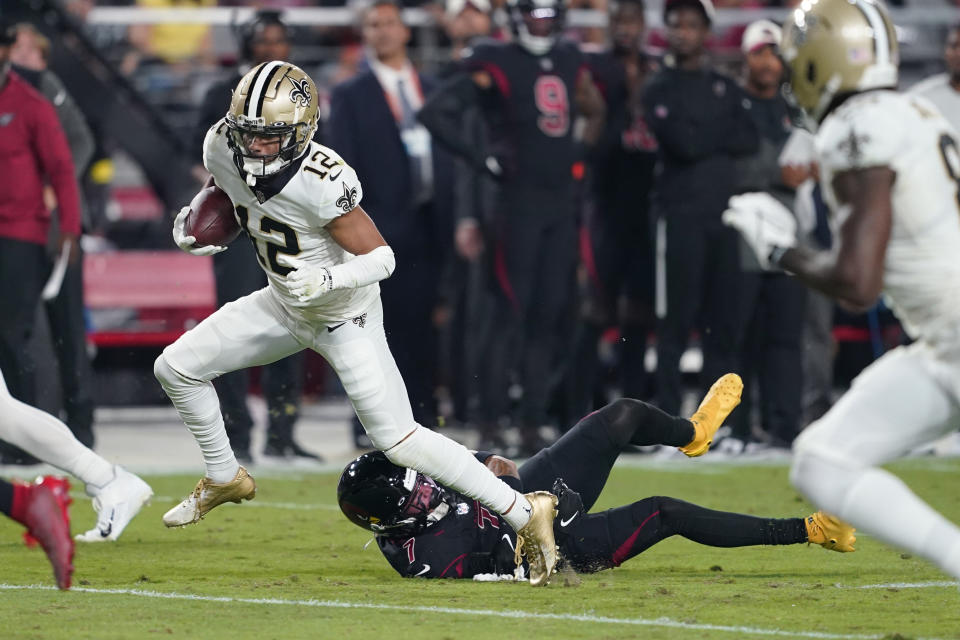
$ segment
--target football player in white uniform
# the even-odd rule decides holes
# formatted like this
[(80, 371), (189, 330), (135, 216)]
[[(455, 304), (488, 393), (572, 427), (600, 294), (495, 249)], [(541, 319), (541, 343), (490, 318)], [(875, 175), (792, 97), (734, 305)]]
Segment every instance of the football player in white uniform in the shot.
[[(423, 472), (488, 506), (519, 530), (531, 565), (531, 583), (544, 584), (557, 563), (553, 529), (556, 498), (545, 491), (522, 495), (497, 478), (463, 446), (415, 423), (404, 384), (386, 342), (378, 282), (393, 273), (394, 254), (360, 205), (362, 189), (356, 174), (334, 151), (312, 141), (318, 118), (317, 92), (312, 80), (297, 66), (273, 60), (256, 66), (237, 84), (227, 116), (207, 131), (203, 161), (214, 182), (230, 196), (240, 225), (252, 241), (269, 282), (265, 288), (222, 307), (167, 348), (155, 362), (155, 374), (202, 450), (207, 472), (190, 495), (164, 515), (164, 523), (171, 527), (195, 523), (219, 503), (252, 499), (257, 489), (252, 478), (237, 462), (228, 441), (212, 379), (226, 372), (272, 362), (308, 347), (325, 357), (338, 375), (372, 443), (394, 463)], [(183, 250), (203, 256), (225, 248), (198, 245), (184, 230), (186, 206), (174, 222), (174, 239)]]
[(42, 461), (70, 473), (85, 483), (86, 493), (93, 497), (93, 506), (98, 515), (96, 527), (76, 536), (76, 540), (83, 542), (115, 541), (153, 493), (149, 485), (137, 476), (117, 465), (113, 465), (77, 440), (67, 426), (52, 415), (21, 402), (11, 395), (0, 372), (0, 439), (15, 445)]
[(960, 162), (957, 133), (931, 103), (921, 97), (896, 92), (898, 55), (895, 29), (884, 7), (875, 0), (823, 0), (802, 3), (785, 25), (782, 52), (791, 69), (792, 92), (801, 106), (819, 123), (814, 147), (822, 188), (836, 227), (833, 252), (796, 247), (792, 213), (758, 193), (732, 199), (723, 221), (739, 229), (763, 266), (787, 270), (810, 286), (853, 308), (869, 308), (882, 293), (915, 343), (892, 350), (863, 371), (839, 402), (795, 440), (791, 481), (813, 503), (886, 542), (931, 560), (948, 574), (960, 579), (960, 530), (913, 493), (902, 481), (879, 467), (959, 426), (960, 416)]

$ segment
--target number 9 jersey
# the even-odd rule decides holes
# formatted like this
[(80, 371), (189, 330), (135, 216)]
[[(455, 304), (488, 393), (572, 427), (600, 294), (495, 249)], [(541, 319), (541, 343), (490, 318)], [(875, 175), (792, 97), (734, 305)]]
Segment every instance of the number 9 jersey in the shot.
[(267, 181), (261, 179), (251, 188), (227, 143), (227, 123), (222, 119), (208, 130), (203, 146), (203, 163), (221, 189), (231, 198), (239, 224), (254, 245), (258, 260), (278, 298), (304, 320), (322, 322), (345, 320), (361, 315), (379, 294), (379, 285), (375, 283), (364, 287), (331, 291), (312, 302), (302, 303), (288, 289), (286, 277), (291, 270), (284, 258), (296, 257), (310, 264), (329, 266), (343, 263), (355, 257), (336, 243), (325, 228), (327, 224), (357, 207), (362, 199), (362, 189), (356, 173), (332, 150), (312, 140), (305, 153)]
[(886, 165), (896, 174), (891, 193), (892, 207), (892, 226), (885, 257), (883, 291), (885, 298), (911, 337), (946, 346), (960, 346), (960, 159), (957, 133), (931, 102), (919, 96), (877, 89), (852, 97), (825, 119), (817, 135), (816, 143), (825, 200), (835, 215), (837, 225), (844, 223), (844, 215), (832, 187), (834, 176), (842, 172)]

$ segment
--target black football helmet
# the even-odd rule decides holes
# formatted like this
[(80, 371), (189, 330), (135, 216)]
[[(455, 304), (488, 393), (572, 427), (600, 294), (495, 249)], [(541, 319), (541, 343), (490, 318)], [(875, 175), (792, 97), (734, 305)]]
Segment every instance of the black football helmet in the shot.
[(565, 20), (565, 0), (508, 0), (507, 7), (512, 32), (518, 42), (531, 53), (538, 56), (548, 53), (562, 33)]
[(397, 466), (388, 460), (385, 454), (378, 450), (360, 456), (348, 464), (340, 477), (337, 490), (338, 502), (341, 510), (351, 522), (377, 535), (416, 535), (444, 517), (455, 503), (454, 495), (431, 478), (414, 470)]

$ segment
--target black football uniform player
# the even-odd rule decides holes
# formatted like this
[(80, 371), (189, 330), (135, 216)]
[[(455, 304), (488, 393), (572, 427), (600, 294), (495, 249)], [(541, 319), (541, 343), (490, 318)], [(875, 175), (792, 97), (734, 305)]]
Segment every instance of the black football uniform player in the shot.
[[(574, 284), (577, 241), (575, 194), (583, 142), (599, 138), (605, 106), (586, 69), (583, 55), (575, 45), (560, 39), (564, 5), (558, 0), (509, 0), (508, 7), (516, 39), (510, 43), (482, 41), (463, 57), (462, 68), (430, 97), (418, 115), (435, 140), (469, 161), (478, 170), (496, 178), (499, 187), (489, 220), (480, 221), (485, 238), (488, 281), (496, 303), (485, 342), (485, 369), (481, 375), (480, 427), (491, 427), (507, 410), (507, 384), (510, 371), (517, 369), (524, 392), (520, 412), (521, 429), (529, 454), (540, 448), (533, 445), (537, 428), (546, 422), (547, 385), (557, 361), (560, 336), (566, 329), (563, 320)], [(491, 142), (480, 148), (465, 134), (463, 115), (479, 107)], [(579, 140), (575, 135), (575, 121), (583, 115), (587, 123)]]
[(643, 3), (638, 0), (617, 2), (610, 15), (610, 36), (613, 47), (608, 51), (586, 54), (588, 68), (607, 106), (607, 116), (603, 134), (589, 155), (586, 177), (588, 186), (582, 225), (585, 241), (581, 246), (581, 259), (586, 275), (582, 314), (575, 340), (575, 365), (571, 367), (568, 398), (571, 416), (578, 416), (592, 410), (597, 373), (597, 343), (602, 332), (609, 327), (619, 327), (619, 385), (625, 397), (643, 397), (647, 395), (647, 377), (644, 366), (647, 336), (653, 330), (654, 274), (654, 246), (649, 206), (657, 157), (657, 142), (645, 119), (641, 101), (643, 83), (657, 68), (658, 62), (643, 51), (644, 18)]
[[(576, 572), (587, 573), (615, 567), (669, 536), (679, 535), (702, 544), (720, 547), (817, 543), (836, 551), (853, 551), (853, 528), (821, 512), (802, 518), (772, 519), (715, 511), (669, 497), (649, 497), (627, 505), (597, 513), (590, 513), (620, 452), (627, 446), (661, 444), (678, 447), (690, 456), (706, 451), (713, 433), (737, 402), (728, 403), (722, 387), (704, 400), (693, 421), (668, 415), (651, 405), (634, 399), (620, 399), (586, 417), (549, 448), (543, 449), (518, 469), (509, 461), (485, 452), (476, 454), (496, 473), (522, 485), (524, 490), (550, 490), (560, 497), (554, 528), (562, 557)], [(441, 486), (416, 471), (393, 466), (380, 451), (361, 455), (346, 467), (338, 484), (338, 502), (344, 514), (355, 524), (375, 534), (379, 548), (394, 569), (403, 577), (467, 578), (482, 574), (513, 574), (515, 533), (501, 520), (472, 501)], [(713, 389), (726, 382), (724, 376)]]

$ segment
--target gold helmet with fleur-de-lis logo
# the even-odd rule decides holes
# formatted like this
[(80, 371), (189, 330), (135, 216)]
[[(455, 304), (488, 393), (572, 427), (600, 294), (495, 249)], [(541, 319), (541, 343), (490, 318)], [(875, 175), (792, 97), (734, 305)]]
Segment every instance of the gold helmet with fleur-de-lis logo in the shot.
[[(271, 61), (255, 66), (241, 79), (234, 92), (226, 118), (228, 126), (228, 144), (245, 172), (251, 177), (263, 177), (280, 171), (305, 152), (317, 129), (319, 112), (317, 90), (311, 78), (299, 67), (283, 61)], [(250, 148), (255, 141), (257, 149)]]
[(781, 52), (790, 70), (791, 90), (798, 104), (816, 120), (821, 120), (838, 96), (878, 88), (893, 88), (897, 86), (899, 57), (896, 31), (885, 7), (879, 0), (802, 0), (784, 24)]

